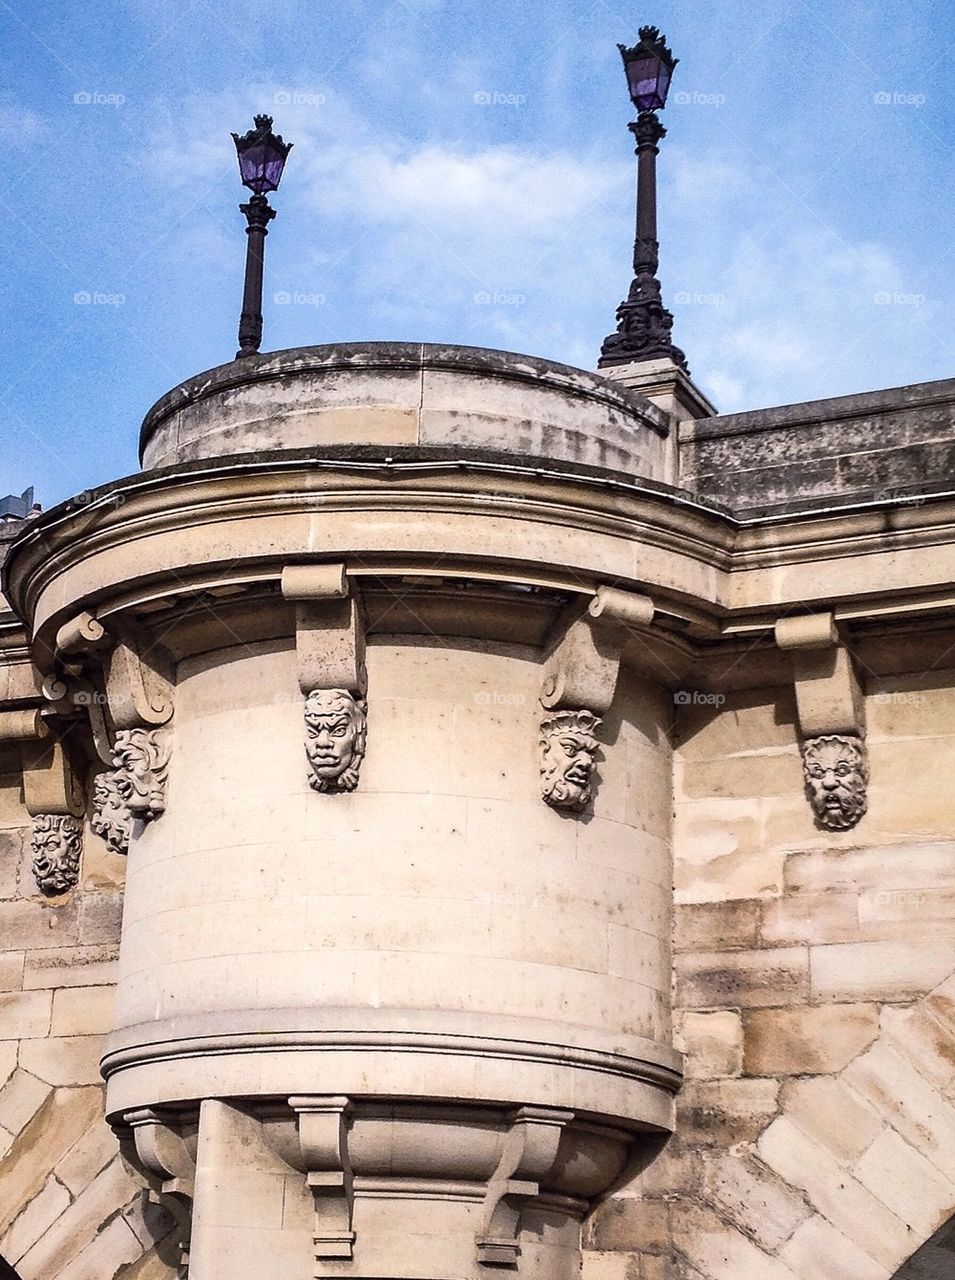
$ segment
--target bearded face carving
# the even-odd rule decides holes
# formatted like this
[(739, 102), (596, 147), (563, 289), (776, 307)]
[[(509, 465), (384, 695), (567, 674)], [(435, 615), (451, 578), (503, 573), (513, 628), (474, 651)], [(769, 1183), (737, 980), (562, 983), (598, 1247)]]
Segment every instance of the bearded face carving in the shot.
[(93, 781), (93, 814), (91, 818), (91, 826), (94, 832), (102, 838), (110, 852), (122, 855), (127, 854), (132, 823), (132, 816), (121, 793), (115, 771), (99, 773)]
[(91, 821), (91, 828), (102, 837), (112, 853), (127, 854), (134, 819), (147, 822), (159, 817), (165, 811), (165, 786), (168, 774), (169, 744), (165, 734), (155, 729), (135, 728), (118, 732), (112, 751), (113, 770), (97, 775), (93, 785), (94, 812)]
[(866, 811), (868, 770), (864, 743), (860, 738), (840, 735), (823, 735), (807, 739), (802, 749), (806, 790), (818, 825), (829, 830), (846, 830), (856, 825)]
[(593, 797), (593, 774), (598, 744), (595, 734), (601, 720), (590, 711), (583, 709), (574, 711), (559, 711), (545, 714), (540, 723), (540, 761), (542, 796), (545, 802), (558, 809), (579, 812), (587, 808)]
[(365, 753), (366, 735), (366, 703), (344, 689), (312, 690), (305, 701), (306, 752), (310, 766), (309, 785), (320, 792), (353, 791), (357, 787), (361, 763)]
[(41, 892), (49, 896), (60, 894), (74, 887), (78, 881), (83, 829), (82, 820), (73, 816), (57, 814), (41, 814), (34, 818), (32, 838), (33, 872)]

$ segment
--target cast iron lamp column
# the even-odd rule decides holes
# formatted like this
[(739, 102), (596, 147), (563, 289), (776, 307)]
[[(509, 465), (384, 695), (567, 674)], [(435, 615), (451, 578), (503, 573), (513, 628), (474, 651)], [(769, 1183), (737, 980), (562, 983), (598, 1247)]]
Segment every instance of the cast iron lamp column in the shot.
[(667, 134), (656, 113), (665, 104), (673, 69), (677, 63), (657, 27), (640, 28), (638, 44), (632, 48), (619, 47), (627, 75), (631, 98), (638, 111), (638, 118), (628, 126), (635, 138), (638, 165), (636, 237), (634, 247), (634, 277), (627, 298), (617, 309), (617, 331), (604, 340), (598, 367), (668, 358), (686, 371), (685, 355), (671, 341), (673, 317), (662, 304), (656, 219), (656, 159), (659, 141)]
[(262, 301), (264, 266), (264, 245), (269, 223), (277, 214), (269, 204), (265, 193), (278, 189), (286, 158), (293, 144), (285, 144), (281, 137), (272, 133), (272, 117), (258, 114), (254, 119), (255, 128), (241, 137), (233, 133), (242, 181), (254, 194), (248, 202), (239, 206), (247, 221), (247, 250), (242, 312), (239, 327), (239, 349), (235, 358), (243, 358), (257, 353), (261, 344), (263, 326)]

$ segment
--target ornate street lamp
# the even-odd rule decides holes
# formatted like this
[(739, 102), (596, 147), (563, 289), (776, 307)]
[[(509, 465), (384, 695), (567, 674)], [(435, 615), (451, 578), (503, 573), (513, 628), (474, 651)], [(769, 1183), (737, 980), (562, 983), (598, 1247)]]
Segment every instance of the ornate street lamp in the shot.
[(656, 113), (665, 106), (672, 73), (677, 63), (659, 30), (651, 25), (639, 30), (639, 42), (632, 48), (619, 45), (627, 77), (631, 99), (638, 111), (638, 118), (628, 126), (635, 138), (638, 162), (637, 223), (634, 251), (634, 278), (627, 297), (617, 310), (617, 332), (605, 338), (598, 367), (667, 358), (686, 370), (686, 356), (671, 342), (672, 316), (662, 303), (660, 282), (657, 277), (659, 262), (656, 226), (656, 159), (659, 141), (667, 134)]
[(287, 156), (293, 144), (286, 144), (281, 137), (272, 133), (272, 116), (257, 114), (254, 118), (255, 128), (241, 137), (233, 132), (242, 183), (254, 193), (249, 201), (239, 206), (247, 221), (247, 248), (243, 304), (239, 327), (239, 349), (235, 358), (243, 358), (257, 353), (261, 344), (263, 324), (262, 297), (264, 262), (264, 244), (269, 222), (277, 213), (269, 204), (266, 193), (278, 189)]

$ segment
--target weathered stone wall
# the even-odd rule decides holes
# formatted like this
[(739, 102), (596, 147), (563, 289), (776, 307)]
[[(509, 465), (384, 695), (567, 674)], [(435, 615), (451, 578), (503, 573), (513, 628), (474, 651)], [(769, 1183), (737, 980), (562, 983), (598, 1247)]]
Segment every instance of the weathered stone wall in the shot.
[(945, 671), (919, 678), (869, 681), (867, 705), (871, 776), (868, 813), (855, 830), (839, 833), (817, 831), (805, 800), (789, 689), (730, 694), (720, 707), (701, 705), (678, 708), (675, 828), (675, 1010), (689, 1077), (679, 1100), (676, 1138), (646, 1175), (599, 1211), (591, 1225), (584, 1274), (592, 1280), (752, 1280), (887, 1280), (895, 1274), (937, 1280), (952, 1276), (955, 1256), (939, 1244), (922, 1250), (917, 1271), (899, 1269), (949, 1219), (955, 1199), (955, 890), (952, 871), (955, 798), (946, 781), (955, 748), (955, 672)]
[(104, 1121), (104, 1093), (98, 1067), (103, 1034), (111, 1029), (121, 917), (124, 859), (109, 853), (87, 826), (79, 886), (68, 893), (46, 899), (39, 891), (32, 871), (31, 820), (23, 806), (20, 775), (9, 762), (0, 779), (0, 1255), (26, 1280), (103, 1280), (121, 1269), (125, 1280), (171, 1280), (178, 1255), (171, 1222), (164, 1211), (151, 1205), (119, 1155), (116, 1138)]
[(680, 427), (680, 485), (740, 512), (774, 511), (796, 504), (806, 505), (865, 498), (889, 502), (904, 498), (915, 499), (934, 488), (949, 488), (955, 457), (955, 379), (685, 422)]

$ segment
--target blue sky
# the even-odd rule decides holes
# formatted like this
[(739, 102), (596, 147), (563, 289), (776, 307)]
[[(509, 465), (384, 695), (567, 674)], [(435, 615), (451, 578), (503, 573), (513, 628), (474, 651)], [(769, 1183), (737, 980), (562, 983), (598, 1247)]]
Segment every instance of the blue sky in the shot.
[(650, 7), (611, 0), (337, 0), (187, 0), (0, 0), (0, 43), (5, 61), (0, 117), (4, 154), (0, 239), (6, 338), (0, 350), (0, 494), (34, 485), (44, 506), (136, 468), (137, 427), (150, 404), (177, 381), (232, 358), (241, 292), (245, 232), (231, 130), (244, 132), (261, 110), (293, 144), (267, 246), (264, 349), (355, 339), (425, 340), (502, 347), (592, 367), (629, 281), (634, 179), (629, 104), (616, 46), (648, 21), (663, 28), (678, 56), (660, 162), (661, 274), (678, 341), (699, 384), (725, 412), (955, 375), (955, 94), (955, 11), (948, 1), (655, 0)]

